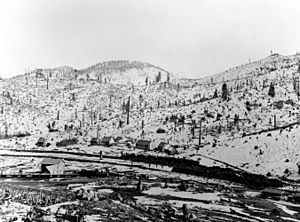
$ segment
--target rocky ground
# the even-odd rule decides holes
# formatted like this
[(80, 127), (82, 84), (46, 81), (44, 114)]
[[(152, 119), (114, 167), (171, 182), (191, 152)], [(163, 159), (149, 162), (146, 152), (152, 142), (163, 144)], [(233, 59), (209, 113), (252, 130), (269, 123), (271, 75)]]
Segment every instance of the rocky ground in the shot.
[(152, 174), (151, 171), (136, 173), (132, 171), (124, 171), (116, 176), (108, 176), (101, 178), (79, 178), (54, 180), (54, 179), (44, 181), (19, 179), (1, 180), (1, 207), (1, 215), (2, 221), (11, 221), (14, 217), (18, 222), (27, 217), (33, 221), (59, 221), (59, 218), (65, 218), (69, 221), (75, 221), (74, 218), (81, 217), (86, 221), (122, 221), (126, 220), (141, 221), (259, 221), (295, 221), (300, 218), (300, 206), (289, 202), (262, 198), (260, 190), (256, 190), (237, 184), (224, 181), (194, 177), (188, 177), (183, 175), (158, 172)]

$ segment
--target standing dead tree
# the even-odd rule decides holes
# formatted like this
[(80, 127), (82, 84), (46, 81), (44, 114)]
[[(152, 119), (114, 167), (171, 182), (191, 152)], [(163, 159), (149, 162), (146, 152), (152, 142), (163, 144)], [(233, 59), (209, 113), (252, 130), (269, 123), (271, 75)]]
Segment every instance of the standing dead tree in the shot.
[(127, 126), (129, 124), (130, 110), (130, 98), (129, 96), (128, 101), (126, 106), (127, 118)]

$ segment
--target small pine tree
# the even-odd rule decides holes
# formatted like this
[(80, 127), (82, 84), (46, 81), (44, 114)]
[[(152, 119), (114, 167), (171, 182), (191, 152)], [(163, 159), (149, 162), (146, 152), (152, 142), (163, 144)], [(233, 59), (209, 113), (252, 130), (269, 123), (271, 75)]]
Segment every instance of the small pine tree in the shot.
[(218, 97), (218, 93), (216, 88), (213, 96), (213, 98), (217, 98)]
[(123, 101), (122, 108), (122, 112), (124, 113), (126, 109), (126, 105), (125, 101)]
[(300, 162), (297, 163), (298, 170), (298, 174), (300, 174)]
[(222, 86), (222, 99), (224, 100), (228, 100), (229, 98), (229, 94), (226, 83), (225, 82)]
[(271, 97), (275, 97), (275, 88), (273, 83), (271, 82), (269, 89), (268, 95)]
[(237, 114), (235, 114), (234, 119), (234, 124), (237, 124), (239, 120), (239, 115)]
[(156, 81), (157, 83), (161, 81), (161, 73), (160, 71), (156, 77)]
[(193, 126), (192, 125), (191, 130), (192, 135), (194, 138), (195, 132), (195, 127)]

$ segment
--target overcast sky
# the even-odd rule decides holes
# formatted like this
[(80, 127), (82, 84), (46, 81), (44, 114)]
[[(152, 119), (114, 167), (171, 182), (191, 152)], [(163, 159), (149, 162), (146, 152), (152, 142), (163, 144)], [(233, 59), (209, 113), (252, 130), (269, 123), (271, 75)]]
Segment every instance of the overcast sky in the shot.
[(174, 73), (185, 75), (189, 77), (200, 77), (213, 74), (234, 66), (268, 56), (271, 50), (284, 55), (294, 54), (300, 50), (300, 0), (165, 0), (17, 0), (0, 0), (0, 77), (8, 77), (24, 73), (27, 69), (46, 68), (68, 65), (78, 69), (86, 67), (102, 61), (123, 59), (144, 61), (154, 64)]

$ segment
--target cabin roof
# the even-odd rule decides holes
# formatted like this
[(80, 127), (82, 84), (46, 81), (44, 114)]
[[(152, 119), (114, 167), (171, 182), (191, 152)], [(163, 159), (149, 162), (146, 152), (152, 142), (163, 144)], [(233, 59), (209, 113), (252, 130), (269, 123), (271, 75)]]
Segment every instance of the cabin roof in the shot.
[(123, 137), (119, 136), (115, 138), (115, 141), (119, 141), (123, 139)]
[(276, 194), (280, 195), (284, 192), (282, 190), (276, 189), (267, 188), (262, 191), (263, 193)]
[(41, 164), (48, 165), (54, 165), (59, 164), (62, 160), (63, 162), (63, 159), (59, 159), (49, 158), (44, 158), (41, 162)]
[(168, 144), (169, 143), (164, 142), (160, 142), (158, 146), (158, 147), (162, 147)]
[(39, 140), (37, 141), (42, 143), (46, 141), (47, 140), (43, 137), (41, 137), (38, 139)]
[(114, 139), (110, 136), (106, 136), (102, 138), (102, 142), (108, 142), (112, 139)]
[(295, 193), (294, 197), (300, 198), (300, 193)]
[(141, 139), (137, 141), (136, 145), (150, 145), (151, 143), (151, 141), (149, 140), (145, 140)]

